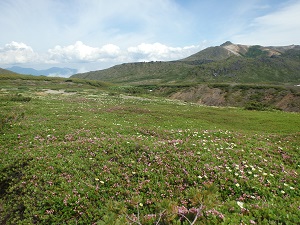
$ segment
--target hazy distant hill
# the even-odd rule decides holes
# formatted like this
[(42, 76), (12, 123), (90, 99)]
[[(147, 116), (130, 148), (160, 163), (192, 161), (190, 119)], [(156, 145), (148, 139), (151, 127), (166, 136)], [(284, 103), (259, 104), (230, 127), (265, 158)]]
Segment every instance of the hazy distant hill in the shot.
[(76, 69), (66, 68), (53, 67), (49, 69), (43, 70), (36, 70), (32, 68), (25, 68), (17, 66), (12, 66), (14, 67), (6, 68), (6, 69), (14, 72), (22, 74), (26, 74), (38, 76), (42, 75), (47, 76), (56, 76), (67, 77), (75, 74), (77, 71)]
[(73, 75), (73, 77), (119, 83), (136, 84), (162, 84), (206, 82), (224, 82), (247, 83), (300, 83), (300, 45), (280, 46), (275, 47), (271, 46), (266, 47), (255, 45), (242, 45), (226, 42), (220, 46), (210, 47), (188, 57), (177, 61), (167, 62), (129, 63), (119, 65), (103, 70)]

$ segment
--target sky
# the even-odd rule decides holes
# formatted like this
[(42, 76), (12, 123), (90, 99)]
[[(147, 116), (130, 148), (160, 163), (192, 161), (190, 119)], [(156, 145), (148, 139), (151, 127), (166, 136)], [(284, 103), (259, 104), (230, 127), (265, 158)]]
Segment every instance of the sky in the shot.
[(78, 73), (107, 68), (117, 64), (130, 62), (153, 61), (165, 61), (181, 59), (210, 46), (216, 46), (228, 41), (238, 44), (272, 46), (300, 44), (300, 0), (150, 0), (51, 0), (0, 0), (0, 25), (1, 29), (0, 42), (0, 68), (7, 68), (13, 66), (29, 67), (37, 69), (46, 69), (52, 67), (66, 67), (78, 69)]

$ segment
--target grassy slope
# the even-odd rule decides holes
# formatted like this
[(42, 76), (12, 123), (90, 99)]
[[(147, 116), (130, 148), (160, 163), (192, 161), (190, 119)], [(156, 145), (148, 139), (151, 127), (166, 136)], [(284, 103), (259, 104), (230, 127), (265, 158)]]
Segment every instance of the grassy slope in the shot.
[[(298, 201), (300, 194), (298, 185), (299, 171), (300, 114), (295, 113), (246, 111), (235, 108), (219, 108), (205, 107), (157, 98), (144, 98), (110, 93), (94, 86), (72, 84), (68, 82), (60, 83), (62, 89), (73, 91), (73, 95), (46, 94), (43, 89), (57, 89), (57, 81), (50, 80), (20, 87), (18, 81), (5, 79), (5, 83), (1, 82), (0, 103), (1, 126), (0, 143), (0, 223), (5, 224), (28, 224), (32, 223), (51, 224), (67, 223), (72, 224), (112, 224), (117, 221), (122, 225), (139, 218), (142, 224), (152, 224), (160, 219), (161, 224), (188, 223), (183, 214), (191, 220), (195, 217), (195, 210), (201, 209), (201, 215), (198, 219), (199, 223), (208, 224), (237, 224), (241, 223), (276, 224), (281, 223), (292, 224), (298, 221)], [(22, 101), (21, 96), (31, 98), (31, 101)], [(19, 99), (13, 100), (9, 97), (18, 94)]]
[(5, 69), (0, 68), (0, 72), (1, 76), (3, 74), (10, 74), (8, 75), (17, 74), (13, 72)]
[(206, 60), (217, 60), (217, 61), (226, 59), (230, 56), (235, 55), (222, 47), (218, 46), (214, 47), (210, 47), (203, 50), (188, 57), (182, 60), (185, 61), (189, 61)]
[(139, 63), (124, 64), (104, 70), (75, 75), (72, 77), (77, 77), (81, 78), (107, 81), (117, 83), (144, 84), (148, 84), (152, 83), (157, 84), (168, 83), (215, 82), (228, 82), (251, 83), (269, 83), (273, 84), (286, 83), (293, 83), (295, 84), (300, 82), (299, 67), (299, 61), (289, 59), (271, 58), (254, 59), (248, 58), (232, 57), (228, 59), (221, 62), (223, 63), (217, 62), (206, 63), (199, 65), (192, 65), (181, 62), (177, 62), (169, 63), (165, 62)]
[(138, 83), (136, 84), (145, 83), (149, 84), (154, 83), (163, 83), (171, 81), (178, 79), (182, 76), (185, 76), (187, 73), (193, 66), (188, 64), (183, 63), (167, 62), (152, 62), (146, 63), (143, 62), (139, 63), (131, 63), (119, 65), (112, 67), (112, 68), (100, 71), (95, 71), (87, 73), (75, 75), (71, 76), (86, 79), (109, 81), (115, 83)]
[[(214, 55), (215, 51), (219, 54), (219, 49), (214, 48), (205, 49), (205, 53), (201, 52), (205, 56), (190, 56), (195, 61), (188, 61), (189, 57), (185, 61), (163, 62), (137, 63), (131, 63), (119, 65), (108, 69), (73, 75), (75, 77), (107, 81), (116, 83), (139, 84), (155, 84), (178, 83), (213, 82), (227, 82), (250, 83), (263, 83), (280, 84), (285, 83), (296, 84), (300, 83), (300, 78), (299, 69), (300, 65), (299, 50), (290, 50), (285, 52), (282, 56), (270, 57), (264, 56), (264, 52), (256, 50), (250, 51), (244, 57), (232, 56), (231, 57), (213, 62), (202, 58), (207, 55), (206, 51), (209, 51), (209, 55)], [(221, 52), (220, 57), (226, 57)]]

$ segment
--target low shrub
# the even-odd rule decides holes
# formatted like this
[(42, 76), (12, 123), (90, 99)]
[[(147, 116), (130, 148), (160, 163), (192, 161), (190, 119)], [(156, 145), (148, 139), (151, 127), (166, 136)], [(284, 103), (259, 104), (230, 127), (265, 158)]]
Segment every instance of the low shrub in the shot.
[(251, 110), (264, 111), (268, 109), (268, 106), (266, 104), (259, 102), (255, 101), (251, 101), (249, 102), (245, 105), (245, 109), (247, 110)]
[(27, 102), (31, 101), (31, 97), (24, 97), (24, 96), (20, 94), (17, 94), (9, 99), (12, 101), (19, 102)]

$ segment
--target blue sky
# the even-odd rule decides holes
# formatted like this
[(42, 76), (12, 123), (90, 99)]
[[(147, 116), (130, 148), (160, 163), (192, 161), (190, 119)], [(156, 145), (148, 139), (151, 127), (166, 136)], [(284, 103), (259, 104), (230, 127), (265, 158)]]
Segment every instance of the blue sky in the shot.
[(126, 62), (141, 61), (172, 60), (183, 58), (199, 51), (207, 47), (219, 45), (228, 40), (238, 44), (283, 45), (300, 44), (300, 0), (159, 0), (116, 0), (110, 1), (102, 0), (0, 0), (0, 27), (2, 28), (0, 42), (0, 67), (5, 68), (14, 65), (39, 69), (55, 66), (76, 68), (81, 72), (106, 68), (113, 65)]

